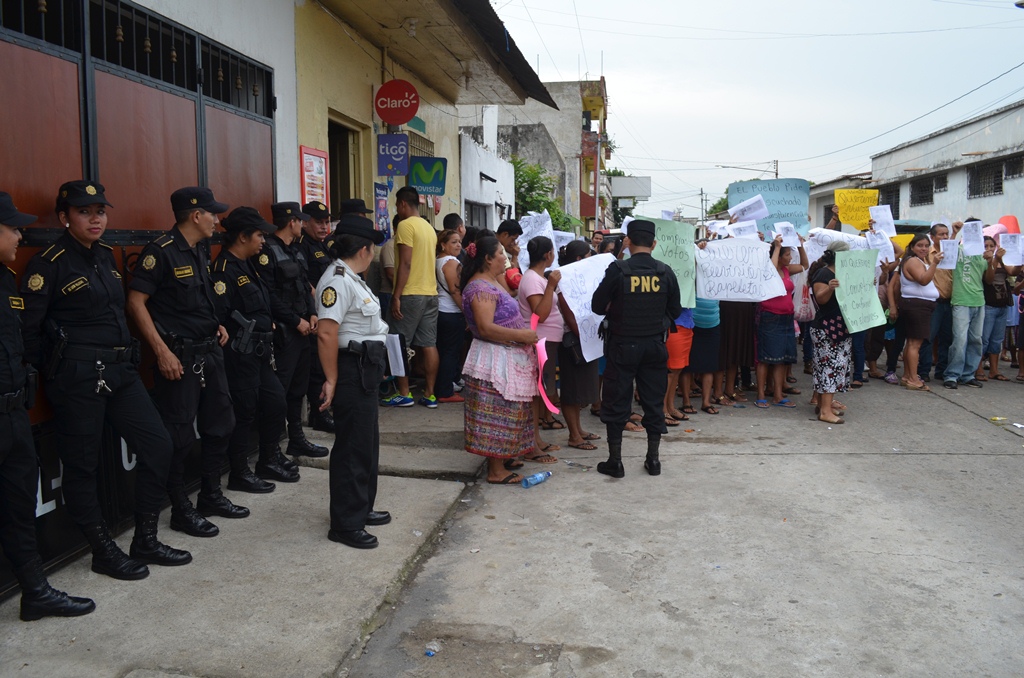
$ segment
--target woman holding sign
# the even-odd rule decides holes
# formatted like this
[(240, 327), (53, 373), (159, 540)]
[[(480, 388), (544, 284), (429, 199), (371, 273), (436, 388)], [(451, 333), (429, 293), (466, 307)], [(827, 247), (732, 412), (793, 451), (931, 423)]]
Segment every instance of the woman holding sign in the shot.
[(806, 270), (808, 261), (801, 237), (799, 249), (800, 263), (791, 264), (791, 248), (782, 246), (782, 236), (778, 235), (770, 245), (770, 258), (784, 284), (785, 294), (760, 302), (760, 313), (757, 325), (757, 378), (758, 398), (755, 404), (762, 409), (768, 407), (765, 391), (770, 367), (773, 384), (773, 405), (792, 409), (796, 404), (784, 397), (787, 366), (796, 362), (797, 349), (793, 318), (795, 311), (792, 294), (795, 287), (790, 276)]
[(846, 327), (835, 293), (840, 284), (835, 273), (835, 262), (836, 252), (850, 250), (849, 244), (840, 239), (829, 244), (821, 258), (813, 264), (807, 277), (812, 281), (812, 289), (818, 308), (810, 329), (814, 351), (813, 380), (819, 420), (830, 424), (843, 424), (845, 420), (837, 415), (836, 409), (842, 409), (833, 406), (835, 392), (847, 391), (851, 378), (852, 339)]
[[(903, 352), (904, 364), (904, 376), (901, 383), (909, 390), (931, 391), (918, 374), (919, 351), (924, 340), (929, 338), (931, 329), (931, 317), (940, 294), (934, 282), (935, 272), (943, 256), (941, 252), (932, 257), (931, 263), (925, 263), (929, 260), (930, 240), (925, 234), (916, 234), (906, 249), (901, 262), (899, 279), (900, 299), (896, 316), (901, 316), (906, 342)], [(894, 311), (890, 305), (890, 318), (894, 317)]]
[(988, 378), (984, 374), (983, 363), (979, 365), (976, 371), (976, 380), (987, 382), (990, 378), (997, 381), (1010, 381), (999, 372), (999, 360), (1008, 313), (1013, 300), (1007, 278), (1018, 273), (1019, 267), (1007, 266), (1003, 263), (1004, 249), (1000, 248), (992, 236), (984, 236), (985, 250), (984, 256), (993, 272), (992, 282), (983, 281), (983, 290), (985, 302), (985, 314), (982, 341), (983, 354), (988, 354), (990, 367)]

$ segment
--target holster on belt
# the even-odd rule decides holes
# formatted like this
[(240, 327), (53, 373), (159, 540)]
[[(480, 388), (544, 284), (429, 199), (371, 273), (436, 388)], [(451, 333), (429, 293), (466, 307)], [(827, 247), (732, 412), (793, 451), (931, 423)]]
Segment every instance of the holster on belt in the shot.
[(366, 394), (376, 393), (384, 376), (386, 360), (386, 351), (384, 342), (378, 341), (365, 341), (361, 342), (349, 341), (348, 351), (358, 355), (358, 366), (361, 384)]
[(51, 380), (55, 378), (60, 366), (64, 350), (68, 344), (69, 338), (67, 333), (64, 328), (58, 325), (51, 320), (47, 324), (47, 334), (51, 347), (48, 358), (46, 362), (44, 376), (47, 380)]

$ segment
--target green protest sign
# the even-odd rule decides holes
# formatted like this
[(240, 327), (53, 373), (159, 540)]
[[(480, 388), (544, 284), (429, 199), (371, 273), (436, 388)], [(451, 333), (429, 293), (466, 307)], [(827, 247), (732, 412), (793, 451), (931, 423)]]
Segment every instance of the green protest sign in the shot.
[(875, 279), (875, 267), (878, 255), (876, 249), (836, 252), (836, 276), (840, 285), (835, 291), (836, 298), (841, 310), (845, 324), (849, 332), (853, 333), (884, 324), (886, 320), (878, 297)]
[(681, 304), (683, 308), (693, 308), (695, 304), (695, 291), (694, 226), (681, 222), (641, 217), (655, 224), (657, 244), (653, 256), (671, 267), (677, 278), (680, 289)]

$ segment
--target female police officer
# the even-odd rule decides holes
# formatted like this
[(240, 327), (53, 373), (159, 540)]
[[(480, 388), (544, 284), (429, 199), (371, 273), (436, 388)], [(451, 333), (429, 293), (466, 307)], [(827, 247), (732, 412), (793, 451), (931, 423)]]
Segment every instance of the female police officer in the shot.
[(258, 275), (251, 259), (261, 252), (266, 234), (274, 233), (275, 227), (264, 220), (255, 208), (242, 206), (232, 211), (222, 223), (227, 232), (221, 252), (213, 266), (214, 291), (220, 303), (220, 320), (232, 338), (224, 354), (236, 421), (228, 449), (231, 471), (227, 488), (252, 493), (267, 493), (275, 490), (275, 485), (254, 474), (248, 467), (249, 432), (259, 413), (259, 461), (256, 468), (260, 476), (282, 479), (288, 482), (299, 479), (298, 468), (279, 451), (278, 443), (284, 430), (286, 409), (284, 388), (274, 372), (273, 320), (268, 286)]
[[(157, 522), (172, 454), (170, 438), (137, 372), (139, 344), (131, 338), (125, 320), (123, 283), (110, 247), (99, 240), (107, 226), (107, 202), (102, 184), (74, 180), (61, 186), (56, 201), (56, 215), (66, 231), (53, 245), (31, 258), (20, 285), (24, 300), (24, 333), (27, 361), (43, 366), (46, 392), (54, 410), (58, 453), (63, 465), (62, 493), (70, 516), (83, 531), (93, 550), (92, 571), (120, 579), (142, 579), (148, 575), (146, 564), (183, 565), (192, 561), (191, 553), (164, 545), (157, 540)], [(110, 423), (137, 456), (135, 483), (136, 527), (129, 558), (110, 537), (101, 512), (96, 485), (104, 422)]]
[(366, 525), (384, 525), (392, 519), (386, 511), (374, 511), (377, 482), (379, 448), (377, 389), (384, 374), (384, 343), (388, 329), (381, 317), (379, 303), (360, 276), (373, 260), (374, 246), (383, 243), (384, 234), (374, 229), (372, 221), (359, 215), (347, 214), (339, 221), (330, 253), (334, 263), (323, 276), (316, 290), (319, 324), (317, 332), (319, 353), (325, 377), (320, 408), (322, 412), (333, 405), (336, 435), (330, 461), (330, 528), (328, 538), (355, 548), (376, 548), (378, 539), (364, 530)]

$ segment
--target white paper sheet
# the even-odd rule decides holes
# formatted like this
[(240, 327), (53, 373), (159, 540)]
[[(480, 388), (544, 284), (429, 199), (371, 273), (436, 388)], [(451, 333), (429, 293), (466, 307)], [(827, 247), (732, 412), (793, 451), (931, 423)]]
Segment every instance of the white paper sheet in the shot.
[(954, 240), (944, 240), (939, 243), (944, 258), (939, 262), (938, 269), (951, 270), (956, 268), (959, 252), (959, 243)]
[(897, 233), (889, 204), (868, 207), (871, 219), (875, 221), (874, 230), (882, 232), (888, 237), (895, 237)]
[(961, 241), (963, 245), (963, 252), (965, 256), (976, 256), (984, 254), (983, 223), (978, 221), (965, 222), (961, 230)]
[(1021, 233), (1014, 234), (1006, 233), (1000, 235), (998, 240), (1000, 248), (1005, 250), (1002, 260), (1004, 265), (1009, 266), (1019, 266), (1024, 265), (1024, 254), (1021, 249)]
[(748, 221), (741, 221), (728, 225), (727, 229), (729, 234), (736, 238), (741, 238), (759, 240), (757, 225), (756, 221), (752, 220)]
[(759, 194), (728, 209), (728, 212), (731, 217), (738, 217), (738, 221), (755, 220), (768, 217), (770, 213), (762, 196)]

